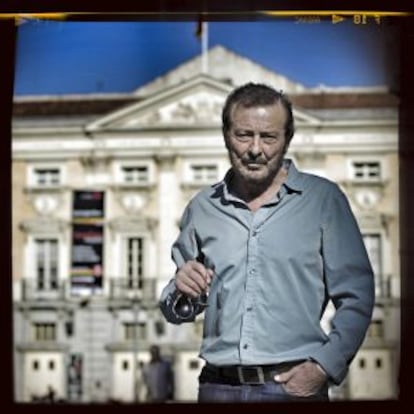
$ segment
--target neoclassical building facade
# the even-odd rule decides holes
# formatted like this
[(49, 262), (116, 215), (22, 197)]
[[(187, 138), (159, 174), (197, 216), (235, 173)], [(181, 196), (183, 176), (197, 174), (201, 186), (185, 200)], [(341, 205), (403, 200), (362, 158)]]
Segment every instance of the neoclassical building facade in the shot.
[[(169, 325), (162, 319), (157, 302), (161, 290), (175, 272), (170, 256), (171, 245), (178, 233), (178, 224), (185, 205), (196, 191), (221, 179), (230, 166), (221, 134), (221, 108), (228, 93), (236, 86), (248, 81), (264, 82), (286, 92), (293, 100), (297, 131), (288, 152), (300, 169), (324, 176), (337, 182), (348, 196), (364, 237), (376, 277), (376, 305), (371, 327), (343, 385), (332, 390), (332, 399), (385, 399), (398, 397), (400, 300), (398, 174), (398, 99), (385, 88), (307, 88), (217, 45), (208, 52), (208, 73), (203, 72), (202, 57), (197, 57), (130, 93), (16, 97), (14, 103), (12, 142), (12, 209), (13, 301), (15, 400), (21, 402), (38, 401), (52, 385), (58, 399), (70, 402), (139, 402), (144, 400), (140, 367), (149, 359), (149, 345), (156, 342), (173, 362), (175, 374), (175, 400), (195, 401), (197, 389), (197, 377), (202, 365), (198, 355), (201, 333), (202, 316), (193, 324)], [(322, 324), (327, 330), (332, 309), (328, 309)]]

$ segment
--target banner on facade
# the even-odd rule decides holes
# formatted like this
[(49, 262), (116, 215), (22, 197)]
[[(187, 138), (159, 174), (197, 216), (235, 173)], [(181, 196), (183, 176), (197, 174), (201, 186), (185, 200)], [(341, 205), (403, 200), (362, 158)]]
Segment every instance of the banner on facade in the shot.
[(71, 278), (71, 289), (72, 293), (92, 293), (101, 290), (103, 285), (103, 239), (104, 233), (103, 229), (104, 213), (104, 192), (96, 191), (74, 191), (73, 195), (72, 230)]

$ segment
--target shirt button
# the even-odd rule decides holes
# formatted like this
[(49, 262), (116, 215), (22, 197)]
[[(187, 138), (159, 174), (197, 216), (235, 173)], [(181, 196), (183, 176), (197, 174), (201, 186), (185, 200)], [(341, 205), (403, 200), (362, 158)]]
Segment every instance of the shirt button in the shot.
[(248, 344), (244, 344), (243, 348), (246, 349), (248, 348)]
[(252, 311), (253, 308), (252, 307), (248, 307), (246, 310), (249, 312)]
[(256, 273), (255, 272), (255, 269), (251, 269), (249, 273), (252, 274)]

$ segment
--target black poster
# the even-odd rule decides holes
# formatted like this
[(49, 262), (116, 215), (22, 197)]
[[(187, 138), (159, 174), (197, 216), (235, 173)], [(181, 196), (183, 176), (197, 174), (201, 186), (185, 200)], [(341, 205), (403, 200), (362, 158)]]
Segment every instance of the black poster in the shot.
[(90, 293), (101, 290), (103, 285), (103, 235), (104, 207), (104, 192), (94, 191), (74, 191), (73, 195), (72, 232), (71, 278), (71, 286), (72, 292)]

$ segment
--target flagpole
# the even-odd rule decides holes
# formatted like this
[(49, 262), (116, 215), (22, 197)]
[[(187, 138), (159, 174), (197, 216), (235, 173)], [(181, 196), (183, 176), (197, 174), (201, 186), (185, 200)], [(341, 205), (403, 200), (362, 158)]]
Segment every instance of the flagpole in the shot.
[(202, 65), (202, 73), (208, 74), (208, 22), (204, 21), (202, 21), (201, 35), (201, 43), (202, 51), (201, 49)]

